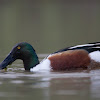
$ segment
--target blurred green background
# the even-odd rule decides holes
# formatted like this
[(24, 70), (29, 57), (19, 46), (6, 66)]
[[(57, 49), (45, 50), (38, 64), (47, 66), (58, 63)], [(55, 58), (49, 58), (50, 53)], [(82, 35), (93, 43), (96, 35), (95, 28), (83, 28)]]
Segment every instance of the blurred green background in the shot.
[(21, 42), (25, 41), (28, 42), (33, 45), (37, 52), (38, 53), (51, 53), (62, 48), (69, 46), (91, 42), (93, 42), (100, 41), (100, 0), (0, 0), (0, 55), (3, 54), (7, 54), (15, 44)]

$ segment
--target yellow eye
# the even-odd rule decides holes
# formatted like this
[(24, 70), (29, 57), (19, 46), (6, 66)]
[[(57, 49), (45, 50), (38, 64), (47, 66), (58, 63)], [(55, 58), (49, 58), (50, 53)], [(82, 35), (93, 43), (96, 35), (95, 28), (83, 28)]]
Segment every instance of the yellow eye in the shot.
[(20, 45), (19, 47), (18, 45), (17, 49), (21, 49)]

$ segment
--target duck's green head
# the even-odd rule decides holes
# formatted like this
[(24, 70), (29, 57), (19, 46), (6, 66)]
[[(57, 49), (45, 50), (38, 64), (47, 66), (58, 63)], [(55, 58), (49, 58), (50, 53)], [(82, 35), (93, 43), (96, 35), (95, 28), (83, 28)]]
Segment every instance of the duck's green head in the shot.
[(38, 63), (39, 65), (39, 61), (35, 51), (32, 46), (28, 43), (24, 42), (17, 44), (11, 51), (5, 59), (0, 65), (0, 69), (2, 69), (6, 68), (6, 66), (11, 64), (12, 63), (17, 59), (19, 59), (23, 60), (23, 62), (25, 70), (30, 70), (30, 68), (32, 68), (36, 66)]

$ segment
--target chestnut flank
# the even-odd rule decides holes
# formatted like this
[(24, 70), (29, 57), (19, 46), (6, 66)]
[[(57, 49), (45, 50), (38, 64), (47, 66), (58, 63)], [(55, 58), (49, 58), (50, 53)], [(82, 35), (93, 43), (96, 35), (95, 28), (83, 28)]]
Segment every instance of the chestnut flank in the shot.
[(67, 70), (72, 69), (83, 68), (83, 69), (88, 67), (88, 66), (90, 63), (90, 57), (88, 56), (88, 52), (84, 50), (68, 50), (70, 51), (66, 51), (61, 53), (54, 54), (51, 56), (47, 58), (51, 61), (51, 66), (53, 70)]

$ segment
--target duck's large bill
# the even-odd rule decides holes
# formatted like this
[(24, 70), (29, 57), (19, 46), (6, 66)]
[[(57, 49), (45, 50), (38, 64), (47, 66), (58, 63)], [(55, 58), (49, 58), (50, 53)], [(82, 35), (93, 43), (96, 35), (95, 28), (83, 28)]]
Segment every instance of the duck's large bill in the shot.
[(9, 65), (17, 59), (14, 59), (12, 55), (10, 54), (9, 54), (0, 65), (0, 69), (3, 69), (7, 67), (7, 65)]

